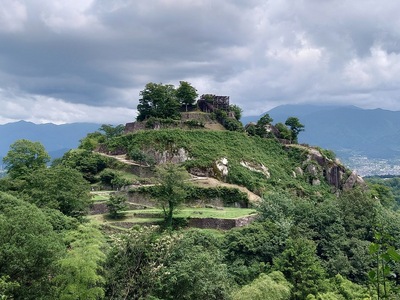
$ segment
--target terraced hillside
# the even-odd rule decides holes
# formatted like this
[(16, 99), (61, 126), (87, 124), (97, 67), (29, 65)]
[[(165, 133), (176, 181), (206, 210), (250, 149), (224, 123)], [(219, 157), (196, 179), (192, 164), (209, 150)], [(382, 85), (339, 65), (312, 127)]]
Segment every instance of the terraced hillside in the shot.
[(101, 151), (108, 154), (124, 155), (133, 162), (137, 156), (141, 159), (135, 163), (150, 161), (156, 165), (167, 162), (181, 164), (194, 176), (214, 178), (224, 182), (239, 185), (260, 196), (267, 191), (276, 191), (285, 190), (300, 195), (322, 197), (338, 190), (358, 184), (362, 184), (361, 179), (353, 174), (337, 161), (328, 157), (325, 152), (315, 148), (301, 147), (294, 145), (282, 145), (275, 138), (268, 139), (248, 136), (244, 133), (239, 132), (221, 131), (167, 129), (162, 130), (141, 131), (131, 134), (123, 135), (109, 140), (101, 146)]

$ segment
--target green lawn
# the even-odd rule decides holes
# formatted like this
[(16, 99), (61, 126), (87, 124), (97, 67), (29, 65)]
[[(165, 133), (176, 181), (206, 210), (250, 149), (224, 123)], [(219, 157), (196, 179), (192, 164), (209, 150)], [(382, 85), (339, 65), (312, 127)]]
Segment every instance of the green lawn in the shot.
[(92, 200), (96, 202), (101, 201), (107, 201), (109, 198), (111, 192), (112, 194), (112, 191), (102, 191), (100, 192), (91, 192), (92, 198)]
[[(209, 208), (184, 208), (180, 209), (175, 212), (174, 217), (181, 217), (185, 218), (189, 217), (194, 218), (215, 218), (232, 219), (246, 216), (252, 214), (256, 213), (256, 209), (244, 208), (240, 208), (224, 207), (223, 209)], [(146, 214), (153, 215), (162, 214), (162, 209), (145, 209), (143, 210), (135, 210), (127, 211), (126, 214), (127, 217), (131, 216), (135, 213)]]
[[(150, 223), (162, 223), (163, 219), (163, 214), (162, 209), (152, 208), (150, 209), (145, 209), (125, 211), (125, 215), (118, 219), (110, 219), (107, 214), (87, 216), (90, 221), (99, 225), (103, 224), (105, 225), (114, 227), (115, 229), (124, 228), (124, 224), (118, 224), (121, 222), (129, 222), (137, 224)], [(232, 219), (248, 216), (256, 213), (255, 209), (234, 208), (230, 207), (226, 207), (222, 208), (182, 208), (174, 213), (174, 217), (189, 218), (209, 218)], [(140, 213), (140, 217), (136, 215)]]

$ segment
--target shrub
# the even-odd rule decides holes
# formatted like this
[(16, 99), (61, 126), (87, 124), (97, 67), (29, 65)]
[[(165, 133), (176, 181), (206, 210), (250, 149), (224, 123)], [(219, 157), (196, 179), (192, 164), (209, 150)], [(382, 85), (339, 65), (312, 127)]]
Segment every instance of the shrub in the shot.
[(127, 208), (126, 199), (126, 197), (122, 195), (112, 194), (106, 204), (108, 208), (110, 218), (115, 219), (122, 217), (124, 215), (121, 211)]
[(204, 126), (205, 126), (203, 122), (197, 120), (193, 120), (194, 119), (190, 120), (187, 120), (184, 122), (186, 126), (187, 125), (190, 128), (204, 128)]

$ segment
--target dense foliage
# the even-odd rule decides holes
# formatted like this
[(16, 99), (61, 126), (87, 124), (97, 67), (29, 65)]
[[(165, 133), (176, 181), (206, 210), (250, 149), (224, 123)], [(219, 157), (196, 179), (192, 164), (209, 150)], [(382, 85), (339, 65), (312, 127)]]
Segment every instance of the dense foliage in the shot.
[(47, 163), (50, 161), (50, 157), (43, 146), (43, 145), (38, 142), (30, 142), (32, 141), (21, 139), (23, 140), (18, 140), (11, 145), (9, 151), (2, 161), (6, 164), (7, 173), (13, 178), (27, 176), (36, 170), (45, 168)]
[(171, 85), (167, 85), (152, 83), (147, 83), (145, 89), (140, 92), (141, 97), (138, 104), (137, 109), (139, 113), (136, 120), (142, 121), (150, 117), (166, 118), (170, 118), (174, 119), (179, 118), (179, 112), (180, 104), (176, 94), (175, 86)]
[[(35, 168), (22, 167), (22, 172), (10, 172), (0, 183), (0, 299), (232, 299), (236, 300), (257, 299), (396, 299), (399, 292), (400, 260), (400, 214), (395, 203), (396, 190), (391, 190), (395, 182), (383, 186), (375, 181), (367, 188), (340, 190), (331, 188), (322, 177), (320, 185), (312, 185), (308, 174), (293, 176), (293, 170), (308, 159), (303, 147), (284, 147), (275, 140), (238, 132), (188, 131), (176, 130), (145, 131), (130, 135), (115, 134), (103, 139), (104, 145), (109, 150), (125, 151), (138, 160), (148, 159), (152, 153), (184, 149), (189, 159), (179, 166), (167, 164), (155, 169), (158, 179), (157, 186), (142, 188), (157, 199), (164, 208), (168, 231), (156, 226), (138, 226), (112, 233), (100, 230), (84, 217), (90, 204), (89, 183), (115, 184), (122, 178), (118, 164), (110, 162), (108, 158), (85, 149), (72, 150), (50, 167), (43, 162), (46, 152), (24, 161), (25, 166), (39, 166)], [(171, 219), (176, 207), (191, 198), (221, 198), (226, 205), (246, 202), (246, 194), (239, 190), (222, 187), (204, 188), (190, 186), (186, 183), (187, 171), (192, 169), (209, 171), (222, 180), (246, 187), (263, 197), (257, 208), (259, 218), (250, 225), (225, 231), (185, 229), (171, 230)], [(115, 194), (107, 203), (114, 217), (119, 217), (125, 206), (125, 199)], [(229, 169), (228, 175), (221, 174), (215, 167), (215, 161), (227, 158)], [(246, 162), (253, 167), (262, 166), (267, 167), (271, 176), (246, 168)], [(25, 149), (13, 147), (8, 157), (18, 157), (18, 153)], [(24, 142), (27, 152), (31, 152), (31, 144)]]
[[(216, 161), (224, 157), (228, 159), (229, 171), (226, 181), (244, 186), (256, 193), (262, 195), (265, 191), (286, 189), (309, 195), (316, 195), (322, 192), (331, 195), (330, 189), (321, 177), (322, 184), (317, 187), (312, 186), (306, 176), (299, 176), (295, 179), (292, 175), (293, 170), (306, 159), (306, 151), (299, 148), (283, 148), (281, 144), (274, 139), (270, 139), (248, 136), (244, 133), (224, 131), (210, 131), (206, 130), (200, 131), (187, 131), (179, 129), (167, 129), (154, 131), (143, 131), (118, 137), (106, 143), (108, 150), (118, 149), (130, 153), (129, 149), (134, 148), (136, 152), (148, 158), (155, 151), (161, 152), (166, 151), (176, 152), (181, 148), (186, 150), (190, 159), (183, 163), (187, 170), (195, 168), (204, 170), (213, 169)], [(265, 165), (272, 175), (269, 179), (263, 174), (252, 171), (242, 166), (240, 162), (248, 162), (257, 166)]]

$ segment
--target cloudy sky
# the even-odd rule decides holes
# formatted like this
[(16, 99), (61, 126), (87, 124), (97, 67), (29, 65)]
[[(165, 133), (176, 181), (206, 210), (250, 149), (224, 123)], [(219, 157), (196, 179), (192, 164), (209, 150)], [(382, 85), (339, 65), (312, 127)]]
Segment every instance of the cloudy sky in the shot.
[(202, 93), (229, 95), (232, 102), (242, 107), (245, 115), (257, 115), (281, 104), (309, 103), (350, 104), (365, 108), (378, 108), (400, 110), (400, 1), (394, 0), (147, 0), (0, 0), (0, 124), (23, 119), (37, 123), (51, 122), (56, 123), (90, 122), (119, 124), (135, 119), (140, 90), (149, 82), (179, 85), (180, 80), (188, 81)]

